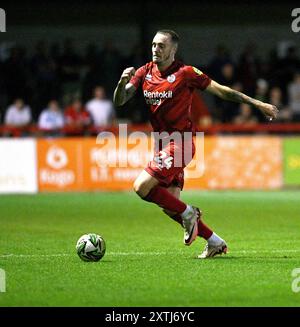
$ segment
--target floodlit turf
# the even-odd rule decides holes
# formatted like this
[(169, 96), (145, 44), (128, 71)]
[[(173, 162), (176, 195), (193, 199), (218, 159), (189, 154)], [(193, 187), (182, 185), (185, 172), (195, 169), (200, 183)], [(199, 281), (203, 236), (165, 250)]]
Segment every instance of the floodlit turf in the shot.
[[(142, 201), (133, 193), (50, 194), (30, 195), (6, 195), (0, 197), (0, 267), (6, 271), (6, 293), (0, 293), (0, 306), (300, 306), (300, 294), (292, 291), (292, 270), (300, 266), (300, 191), (262, 192), (200, 192), (184, 192), (183, 198), (191, 204), (198, 205), (204, 210), (206, 222), (229, 243), (229, 253), (225, 256), (208, 260), (195, 259), (205, 245), (204, 241), (199, 239), (189, 247), (182, 245), (182, 229), (161, 212), (155, 205)], [(80, 260), (75, 251), (75, 244), (80, 235), (92, 231), (103, 236), (107, 244), (107, 252), (99, 263), (86, 263)]]

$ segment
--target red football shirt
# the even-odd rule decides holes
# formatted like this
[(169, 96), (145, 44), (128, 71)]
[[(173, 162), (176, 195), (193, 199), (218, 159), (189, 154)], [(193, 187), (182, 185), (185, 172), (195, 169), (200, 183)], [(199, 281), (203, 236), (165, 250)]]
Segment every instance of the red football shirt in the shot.
[(174, 61), (171, 66), (162, 72), (159, 71), (156, 64), (151, 62), (139, 68), (130, 81), (137, 89), (141, 84), (146, 103), (150, 106), (150, 120), (154, 130), (160, 132), (165, 131), (169, 132), (178, 131), (193, 131), (193, 123), (191, 117), (191, 108), (194, 88), (204, 90), (210, 84), (211, 79), (195, 67), (188, 66), (178, 61)]

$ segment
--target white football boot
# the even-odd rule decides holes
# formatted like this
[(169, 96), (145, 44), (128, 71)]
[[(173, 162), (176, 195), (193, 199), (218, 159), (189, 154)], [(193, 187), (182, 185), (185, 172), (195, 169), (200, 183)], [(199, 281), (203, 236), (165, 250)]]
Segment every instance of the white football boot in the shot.
[(211, 258), (217, 255), (226, 254), (228, 249), (226, 244), (225, 241), (223, 241), (218, 245), (211, 245), (207, 243), (204, 249), (204, 251), (196, 258), (202, 259)]
[(184, 230), (184, 237), (183, 241), (185, 245), (190, 245), (196, 238), (198, 234), (198, 222), (201, 216), (201, 212), (198, 208), (194, 207), (192, 207), (193, 209), (192, 213), (187, 217), (186, 218), (182, 218), (182, 222)]

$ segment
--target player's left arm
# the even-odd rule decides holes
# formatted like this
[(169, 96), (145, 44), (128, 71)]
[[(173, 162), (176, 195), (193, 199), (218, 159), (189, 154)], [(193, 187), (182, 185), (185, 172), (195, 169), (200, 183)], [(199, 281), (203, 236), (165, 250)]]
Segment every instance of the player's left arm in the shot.
[(276, 118), (278, 113), (277, 107), (271, 104), (260, 101), (256, 99), (250, 97), (242, 93), (232, 89), (229, 87), (220, 84), (213, 80), (211, 82), (205, 90), (225, 100), (241, 103), (245, 103), (253, 106), (259, 109), (265, 116), (271, 120)]

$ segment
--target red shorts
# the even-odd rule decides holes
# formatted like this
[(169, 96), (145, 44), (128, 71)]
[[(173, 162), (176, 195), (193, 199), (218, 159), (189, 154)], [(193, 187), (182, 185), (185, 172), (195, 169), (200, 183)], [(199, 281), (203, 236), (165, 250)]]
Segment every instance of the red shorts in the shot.
[(195, 152), (195, 147), (192, 137), (186, 141), (182, 139), (182, 142), (172, 140), (165, 145), (161, 147), (157, 147), (154, 154), (154, 158), (150, 161), (144, 170), (159, 181), (159, 185), (166, 187), (173, 185), (180, 187), (180, 189), (183, 189), (184, 183), (184, 168), (189, 164), (193, 157)]

